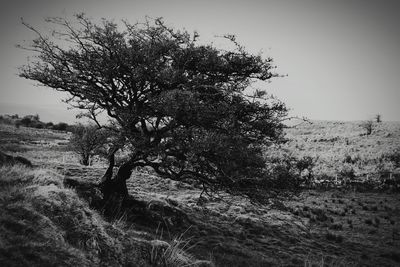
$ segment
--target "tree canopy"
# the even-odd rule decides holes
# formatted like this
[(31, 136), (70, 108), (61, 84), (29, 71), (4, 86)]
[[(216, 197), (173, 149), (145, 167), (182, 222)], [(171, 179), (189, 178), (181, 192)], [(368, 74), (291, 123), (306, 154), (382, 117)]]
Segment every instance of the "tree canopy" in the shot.
[[(281, 140), (283, 126), (282, 121), (288, 113), (284, 103), (270, 98), (263, 90), (251, 89), (255, 81), (266, 81), (274, 77), (272, 59), (249, 53), (230, 35), (224, 37), (233, 45), (232, 49), (225, 50), (199, 41), (198, 33), (191, 34), (184, 30), (177, 30), (167, 26), (162, 19), (147, 20), (143, 23), (131, 24), (125, 21), (121, 25), (106, 19), (97, 24), (80, 13), (73, 22), (58, 18), (47, 19), (55, 31), (46, 36), (28, 24), (24, 24), (37, 34), (37, 38), (22, 48), (34, 51), (37, 58), (20, 68), (20, 76), (69, 94), (68, 102), (76, 108), (88, 111), (88, 115), (100, 127), (111, 127), (130, 150), (129, 158), (113, 180), (126, 180), (135, 166), (150, 166), (161, 176), (180, 181), (195, 180), (203, 184), (205, 189), (224, 190), (232, 194), (244, 195), (252, 198), (256, 192), (267, 185), (264, 168), (265, 164), (261, 149), (263, 145)], [(105, 126), (96, 118), (100, 112), (106, 112), (111, 122)]]

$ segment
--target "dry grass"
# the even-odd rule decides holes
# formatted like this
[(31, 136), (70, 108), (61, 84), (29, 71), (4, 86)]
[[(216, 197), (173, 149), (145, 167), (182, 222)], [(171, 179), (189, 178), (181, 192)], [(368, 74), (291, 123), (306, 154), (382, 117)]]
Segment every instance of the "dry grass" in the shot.
[[(42, 169), (27, 169), (21, 166), (14, 166), (0, 167), (0, 266), (153, 266), (151, 255), (159, 241), (150, 241), (140, 238), (140, 233), (119, 228), (121, 221), (116, 224), (106, 222), (98, 213), (90, 209), (87, 203), (81, 200), (74, 190), (63, 187), (62, 181), (63, 177), (54, 172)], [(184, 263), (188, 266), (197, 266), (195, 260), (185, 252), (183, 247), (175, 243), (169, 244), (164, 242), (159, 248), (163, 248), (162, 261), (171, 266), (176, 263)]]
[[(29, 244), (31, 256), (44, 254), (46, 250), (58, 256), (56, 260), (66, 258), (71, 262), (55, 262), (61, 265), (126, 265), (130, 263), (135, 266), (179, 264), (185, 265), (187, 251), (199, 258), (212, 258), (218, 266), (375, 266), (397, 266), (400, 261), (399, 246), (399, 200), (397, 195), (380, 193), (367, 193), (339, 191), (320, 192), (311, 190), (289, 201), (285, 201), (281, 208), (257, 207), (240, 198), (227, 199), (223, 201), (207, 197), (201, 206), (197, 205), (200, 190), (162, 179), (151, 173), (135, 172), (128, 182), (129, 193), (134, 197), (154, 206), (153, 214), (169, 207), (174, 207), (190, 218), (189, 223), (194, 226), (187, 232), (192, 238), (190, 244), (197, 243), (193, 249), (185, 240), (163, 242), (150, 221), (135, 220), (135, 214), (125, 214), (110, 223), (106, 222), (77, 197), (73, 190), (63, 188), (58, 174), (44, 170), (25, 170), (21, 172), (16, 169), (7, 171), (17, 177), (16, 181), (10, 178), (0, 179), (0, 214), (5, 214), (12, 223), (0, 222), (0, 254), (4, 256), (5, 247), (19, 251), (24, 251), (17, 244)], [(293, 139), (283, 147), (297, 157), (310, 155), (318, 161), (313, 173), (333, 175), (349, 167), (354, 169), (356, 175), (362, 175), (378, 168), (389, 169), (395, 167), (383, 156), (399, 149), (400, 124), (382, 123), (369, 136), (363, 135), (364, 130), (355, 123), (327, 122), (318, 122), (311, 125), (304, 124), (297, 128), (288, 130), (288, 137)], [(97, 167), (84, 168), (78, 165), (62, 164), (62, 157), (70, 152), (61, 151), (62, 144), (51, 147), (45, 142), (27, 143), (28, 151), (14, 153), (31, 159), (35, 163), (62, 171), (65, 176), (74, 179), (96, 181), (105, 170)], [(41, 250), (22, 239), (13, 239), (5, 236), (18, 236), (19, 231), (9, 232), (2, 230), (11, 225), (18, 225), (19, 220), (25, 222), (25, 226), (38, 225), (32, 232), (37, 243), (48, 244)], [(181, 226), (172, 220), (175, 230), (171, 230), (173, 236), (179, 236), (188, 226), (186, 220)], [(18, 205), (11, 217), (4, 208), (11, 204), (9, 194)], [(76, 219), (65, 219), (65, 223), (76, 227), (63, 227), (54, 216), (70, 216)], [(210, 266), (209, 262), (192, 261), (189, 266)], [(55, 242), (37, 238), (36, 233), (47, 234)], [(109, 259), (98, 256), (110, 247)], [(42, 221), (31, 219), (30, 211), (39, 215)], [(173, 214), (160, 214), (166, 218), (176, 219)], [(16, 210), (23, 214), (13, 219)], [(63, 202), (63, 198), (73, 200), (70, 204)], [(371, 226), (364, 222), (368, 219), (372, 221)], [(45, 212), (53, 207), (54, 212)], [(13, 138), (9, 132), (6, 138)], [(21, 228), (23, 233), (30, 232)]]
[[(286, 137), (290, 141), (280, 148), (286, 149), (286, 153), (300, 158), (306, 156), (310, 156), (316, 160), (316, 165), (314, 169), (315, 175), (325, 175), (334, 176), (347, 169), (353, 169), (357, 176), (364, 176), (382, 171), (392, 171), (398, 167), (386, 157), (400, 150), (400, 122), (389, 122), (375, 123), (373, 131), (371, 135), (365, 135), (365, 130), (360, 126), (361, 122), (313, 121), (313, 124), (303, 123), (295, 128), (287, 129)], [(269, 151), (273, 154), (278, 153), (275, 151)]]
[(68, 266), (79, 265), (86, 266), (90, 265), (90, 260), (81, 250), (69, 243), (64, 232), (62, 230), (56, 219), (57, 213), (50, 214), (58, 208), (61, 212), (62, 207), (53, 202), (47, 203), (44, 196), (61, 188), (55, 187), (59, 182), (53, 179), (52, 174), (44, 175), (42, 171), (32, 171), (20, 166), (13, 166), (11, 167), (1, 167), (0, 172), (1, 193), (0, 191), (1, 209), (0, 225), (1, 229), (0, 262), (5, 266), (50, 265), (56, 263)]
[(192, 238), (183, 238), (188, 229), (187, 230), (171, 239), (168, 243), (164, 241), (160, 241), (163, 239), (163, 235), (162, 230), (160, 236), (160, 240), (154, 240), (151, 242), (152, 246), (151, 250), (150, 259), (151, 263), (155, 266), (160, 267), (177, 267), (200, 266), (207, 266), (211, 267), (214, 266), (211, 261), (198, 261), (191, 255), (186, 251), (193, 249), (195, 246), (192, 241)]
[(192, 256), (184, 251), (189, 242), (179, 239), (173, 239), (172, 242), (168, 243), (164, 241), (158, 240), (154, 240), (151, 242), (152, 248), (151, 247), (150, 261), (154, 266), (161, 267), (176, 267), (193, 266), (195, 265), (193, 256)]

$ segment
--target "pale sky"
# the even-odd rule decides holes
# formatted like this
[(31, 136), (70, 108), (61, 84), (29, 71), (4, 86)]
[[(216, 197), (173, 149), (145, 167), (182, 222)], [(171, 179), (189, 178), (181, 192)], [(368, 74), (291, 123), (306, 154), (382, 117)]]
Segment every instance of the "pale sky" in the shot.
[(271, 79), (271, 83), (264, 85), (268, 91), (286, 103), (291, 110), (292, 115), (320, 120), (363, 120), (371, 118), (378, 113), (382, 115), (383, 120), (400, 121), (400, 1), (378, 0), (373, 1), (351, 0), (279, 0), (215, 1), (146, 0), (114, 1), (96, 0), (3, 0), (0, 13), (0, 113), (39, 114), (43, 121), (60, 121), (73, 122), (75, 113), (60, 101), (67, 96), (45, 87), (34, 87), (35, 82), (17, 77), (17, 67), (25, 63), (28, 53), (13, 46), (34, 37), (20, 22), (20, 17), (30, 24), (39, 28), (44, 27), (43, 18), (51, 16), (71, 17), (76, 13), (85, 12), (88, 17), (113, 19), (117, 22), (124, 18), (131, 22), (142, 21), (146, 15), (153, 17), (163, 17), (167, 24), (177, 29), (184, 28), (190, 31), (196, 30), (204, 40), (213, 40), (214, 35), (235, 34), (238, 41), (254, 53), (262, 51), (265, 56), (270, 56), (274, 59), (278, 74), (288, 75), (287, 77)]

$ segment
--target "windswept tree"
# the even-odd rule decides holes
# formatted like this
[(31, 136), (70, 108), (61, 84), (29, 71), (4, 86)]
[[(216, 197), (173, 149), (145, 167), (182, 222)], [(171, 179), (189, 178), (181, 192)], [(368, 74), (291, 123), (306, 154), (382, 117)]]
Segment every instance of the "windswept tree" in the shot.
[[(77, 108), (92, 111), (88, 114), (99, 126), (103, 126), (97, 118), (98, 112), (105, 112), (109, 117), (112, 130), (119, 136), (121, 141), (130, 151), (130, 156), (113, 177), (110, 171), (104, 177), (102, 184), (105, 199), (115, 195), (127, 196), (126, 181), (136, 166), (150, 166), (162, 177), (180, 181), (194, 180), (200, 182), (205, 190), (224, 191), (232, 194), (246, 196), (254, 200), (260, 200), (266, 190), (273, 189), (273, 179), (265, 175), (265, 166), (261, 146), (281, 139), (283, 126), (282, 121), (287, 115), (287, 109), (283, 103), (268, 96), (265, 91), (252, 89), (255, 81), (266, 81), (274, 77), (272, 59), (249, 53), (230, 35), (225, 37), (232, 48), (225, 50), (199, 42), (199, 36), (196, 32), (192, 34), (168, 27), (161, 19), (147, 20), (143, 23), (131, 24), (125, 21), (120, 25), (106, 19), (97, 24), (83, 15), (77, 15), (74, 22), (58, 18), (48, 19), (54, 30), (50, 35), (46, 35), (26, 23), (23, 24), (37, 34), (37, 38), (22, 48), (32, 51), (38, 56), (20, 69), (20, 76), (36, 81), (40, 84), (70, 94), (69, 103)], [(109, 171), (115, 162), (110, 160)]]

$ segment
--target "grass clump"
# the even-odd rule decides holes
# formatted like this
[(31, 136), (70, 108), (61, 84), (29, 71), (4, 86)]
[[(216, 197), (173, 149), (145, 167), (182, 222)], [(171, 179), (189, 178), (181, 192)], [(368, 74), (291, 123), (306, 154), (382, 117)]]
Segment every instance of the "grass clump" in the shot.
[(184, 252), (185, 247), (188, 245), (188, 241), (185, 241), (179, 238), (177, 239), (173, 239), (171, 243), (168, 243), (164, 241), (159, 240), (155, 240), (151, 241), (151, 249), (150, 260), (153, 265), (158, 267), (170, 267), (191, 266), (191, 264), (194, 260), (192, 256)]

